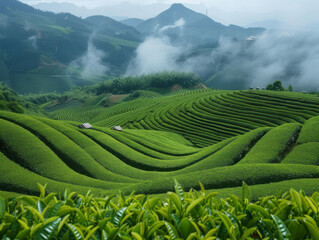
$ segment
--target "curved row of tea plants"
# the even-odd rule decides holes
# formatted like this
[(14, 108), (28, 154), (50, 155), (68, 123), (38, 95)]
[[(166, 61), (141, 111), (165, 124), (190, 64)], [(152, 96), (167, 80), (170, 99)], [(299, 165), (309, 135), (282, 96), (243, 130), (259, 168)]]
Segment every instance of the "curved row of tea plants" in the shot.
[[(251, 185), (275, 184), (285, 181), (295, 181), (305, 179), (302, 188), (307, 190), (312, 186), (311, 182), (319, 179), (318, 169), (319, 157), (318, 147), (319, 141), (319, 117), (314, 117), (302, 123), (293, 122), (284, 124), (278, 127), (260, 127), (250, 131), (243, 131), (243, 134), (227, 138), (207, 147), (196, 148), (192, 142), (175, 133), (162, 131), (127, 129), (120, 132), (97, 126), (92, 129), (81, 129), (76, 126), (80, 123), (72, 122), (66, 122), (0, 111), (0, 163), (4, 167), (0, 169), (0, 191), (30, 194), (36, 194), (36, 183), (47, 184), (50, 191), (59, 192), (63, 189), (68, 188), (82, 193), (90, 189), (95, 193), (112, 193), (122, 189), (126, 195), (133, 190), (140, 193), (163, 193), (169, 190), (174, 178), (182, 182), (186, 189), (195, 188), (198, 181), (202, 182), (210, 189), (219, 189), (236, 188), (244, 181)], [(194, 133), (193, 139), (201, 140), (198, 134)], [(288, 183), (282, 189), (289, 189)], [(175, 110), (180, 113), (182, 107)], [(187, 97), (193, 95), (184, 93)], [(176, 99), (176, 95), (169, 98)], [(177, 128), (178, 125), (170, 125)], [(260, 192), (264, 191), (259, 187)]]
[[(97, 126), (108, 127), (119, 125), (131, 129), (137, 129), (156, 130), (174, 132), (182, 135), (198, 147), (205, 147), (216, 143), (231, 137), (238, 136), (260, 127), (273, 127), (281, 125), (285, 123), (291, 123), (295, 122), (302, 123), (311, 117), (319, 115), (319, 98), (299, 93), (281, 93), (269, 91), (217, 91), (206, 89), (205, 90), (183, 91), (172, 95), (141, 98), (100, 110), (99, 114), (93, 114), (89, 117), (90, 110), (85, 120)], [(83, 114), (80, 107), (78, 116), (76, 111), (69, 112), (67, 117), (63, 118), (62, 114), (65, 110), (55, 113), (57, 118), (61, 120), (70, 120), (77, 121)], [(86, 111), (86, 108), (81, 109)]]

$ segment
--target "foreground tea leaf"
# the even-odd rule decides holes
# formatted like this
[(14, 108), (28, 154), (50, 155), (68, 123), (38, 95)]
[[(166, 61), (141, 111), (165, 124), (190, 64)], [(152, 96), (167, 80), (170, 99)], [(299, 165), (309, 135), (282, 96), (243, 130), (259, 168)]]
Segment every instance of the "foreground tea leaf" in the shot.
[(183, 218), (180, 223), (179, 226), (179, 232), (181, 237), (185, 239), (186, 238), (193, 232), (195, 231), (195, 230), (191, 222), (188, 218)]
[(150, 228), (147, 234), (147, 238), (149, 238), (160, 228), (165, 225), (165, 222), (159, 221), (161, 222), (154, 223)]
[(84, 238), (82, 231), (72, 224), (67, 224), (66, 226), (69, 228), (76, 240), (83, 240)]
[(133, 237), (137, 240), (143, 240), (143, 239), (138, 233), (134, 232), (131, 233)]
[(0, 196), (0, 219), (1, 219), (6, 210), (6, 209), (5, 205), (6, 207), (5, 202)]
[(178, 196), (183, 205), (185, 205), (185, 200), (184, 191), (181, 185), (181, 184), (178, 183), (176, 179), (174, 179), (175, 183), (175, 185), (174, 185), (176, 193)]
[(86, 234), (85, 240), (89, 240), (94, 233), (96, 232), (99, 227), (98, 226), (96, 227), (91, 230), (90, 231), (87, 235)]
[(179, 237), (178, 233), (174, 226), (170, 223), (166, 221), (164, 222), (168, 232), (171, 238), (171, 239), (175, 239)]
[(280, 240), (289, 240), (290, 233), (288, 229), (284, 223), (281, 219), (274, 215), (271, 215), (271, 216), (273, 219), (275, 223), (277, 229), (278, 235)]
[(53, 221), (48, 223), (41, 228), (35, 238), (35, 240), (48, 240), (52, 238), (56, 231), (58, 227), (60, 222), (61, 222), (61, 218), (59, 218)]
[(112, 223), (113, 223), (115, 227), (119, 226), (119, 225), (125, 214), (125, 212), (127, 208), (126, 207), (122, 207), (124, 208), (119, 209), (116, 213), (113, 219), (112, 218)]
[(199, 198), (193, 201), (192, 202), (187, 208), (186, 212), (186, 216), (198, 205), (204, 200), (202, 197)]
[(319, 230), (317, 225), (313, 218), (309, 217), (311, 216), (305, 215), (305, 218), (298, 218), (298, 220), (300, 220), (306, 227), (310, 233), (313, 239), (319, 240)]

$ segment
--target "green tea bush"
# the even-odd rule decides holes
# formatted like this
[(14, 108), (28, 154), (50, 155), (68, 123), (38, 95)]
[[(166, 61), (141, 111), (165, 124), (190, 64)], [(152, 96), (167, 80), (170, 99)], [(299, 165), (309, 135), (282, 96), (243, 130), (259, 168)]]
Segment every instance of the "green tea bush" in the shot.
[(55, 129), (31, 117), (13, 114), (7, 114), (3, 115), (0, 111), (0, 118), (4, 118), (9, 120), (29, 130), (44, 142), (48, 146), (53, 150), (57, 156), (71, 168), (75, 171), (82, 174), (106, 181), (112, 181), (112, 177), (109, 175), (109, 171), (104, 168), (84, 150), (66, 136)]
[[(87, 187), (63, 182), (63, 179), (59, 180), (54, 180), (42, 176), (26, 169), (22, 167), (18, 164), (10, 160), (0, 152), (0, 163), (1, 161), (0, 175), (1, 189), (9, 192), (16, 193), (32, 195), (36, 195), (39, 191), (35, 183), (45, 184), (49, 184), (47, 190), (51, 192), (63, 192), (66, 188), (71, 189), (80, 193), (85, 193), (90, 190), (97, 194), (101, 194), (101, 192), (105, 192), (105, 190), (98, 188)], [(5, 194), (6, 196), (9, 194)]]
[(300, 135), (297, 141), (298, 144), (301, 144), (311, 142), (319, 142), (319, 117), (314, 117), (305, 122), (305, 123), (301, 130)]
[(273, 129), (260, 139), (256, 144), (247, 154), (244, 158), (240, 160), (239, 164), (265, 163), (279, 163), (282, 159), (286, 153), (291, 147), (292, 144), (296, 142), (299, 132), (301, 128), (301, 125), (297, 123), (292, 123), (288, 124), (285, 124)]
[[(36, 118), (41, 121), (62, 133), (74, 142), (85, 151), (96, 161), (104, 168), (110, 170), (104, 173), (105, 177), (109, 177), (109, 181), (116, 182), (122, 182), (124, 183), (135, 182), (137, 181), (122, 174), (124, 173), (118, 174), (114, 173), (112, 165), (116, 166), (122, 162), (113, 155), (101, 147), (92, 140), (83, 134), (79, 132), (68, 124), (48, 119), (42, 118)], [(115, 158), (115, 163), (113, 162)]]
[(310, 143), (306, 143), (299, 145), (298, 145), (292, 149), (292, 150), (288, 155), (282, 162), (283, 163), (291, 164), (289, 163), (300, 164), (319, 165), (319, 142), (308, 142)]
[(73, 184), (77, 184), (82, 186), (86, 186), (100, 188), (113, 188), (122, 184), (117, 183), (112, 183), (112, 185), (108, 185), (107, 182), (82, 175), (68, 167), (50, 148), (34, 135), (25, 129), (15, 124), (0, 118), (0, 124), (1, 128), (0, 135), (0, 150), (8, 156), (11, 160), (36, 173), (45, 177)]
[(121, 194), (102, 197), (95, 197), (89, 192), (85, 195), (67, 191), (60, 195), (54, 193), (46, 195), (46, 188), (39, 185), (40, 192), (39, 197), (22, 196), (11, 199), (0, 199), (0, 221), (1, 225), (0, 234), (3, 238), (16, 239), (74, 239), (78, 240), (87, 239), (160, 239), (230, 239), (234, 240), (273, 239), (290, 239), (294, 240), (311, 239), (317, 239), (319, 235), (319, 230), (317, 222), (318, 214), (319, 192), (315, 193), (311, 196), (306, 196), (304, 192), (292, 189), (280, 196), (263, 196), (255, 202), (251, 202), (251, 191), (247, 184), (243, 183), (240, 196), (231, 195), (224, 199), (216, 199), (217, 192), (208, 193), (202, 186), (200, 191), (185, 192), (180, 184), (175, 181), (175, 192), (168, 192), (163, 199), (155, 198), (151, 199), (143, 195), (135, 195), (125, 196)]
[[(239, 187), (243, 181), (250, 185), (255, 185), (273, 183), (288, 180), (301, 179), (305, 178), (312, 179), (316, 179), (319, 177), (318, 166), (313, 166), (297, 164), (248, 164), (246, 165), (240, 165), (221, 167), (210, 169), (195, 170), (186, 174), (187, 173), (180, 174), (177, 172), (168, 177), (164, 177), (141, 182), (137, 184), (123, 188), (124, 193), (128, 194), (133, 190), (137, 193), (154, 194), (163, 193), (173, 190), (173, 186), (174, 178), (183, 183), (185, 189), (198, 188), (198, 186), (194, 184), (194, 180), (199, 181), (209, 189), (214, 189), (212, 190)], [(275, 193), (278, 190), (273, 189)]]
[(256, 142), (270, 130), (269, 128), (261, 128), (252, 131), (244, 135), (237, 138), (229, 144), (220, 150), (206, 158), (200, 161), (199, 162), (181, 170), (182, 173), (207, 169), (233, 165), (243, 158), (246, 154)]
[(9, 102), (2, 100), (0, 100), (0, 110), (4, 110), (11, 111), (17, 113), (24, 113), (24, 109), (16, 102)]

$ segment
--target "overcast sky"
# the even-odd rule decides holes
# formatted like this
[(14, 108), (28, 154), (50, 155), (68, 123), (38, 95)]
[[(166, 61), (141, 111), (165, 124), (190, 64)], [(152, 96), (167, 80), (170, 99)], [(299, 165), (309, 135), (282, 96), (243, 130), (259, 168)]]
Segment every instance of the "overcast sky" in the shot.
[[(45, 2), (67, 2), (75, 4), (79, 6), (84, 6), (91, 9), (94, 8), (109, 5), (116, 5), (122, 2), (128, 2), (137, 4), (148, 5), (154, 4), (154, 8), (158, 7), (158, 3), (162, 3), (171, 4), (175, 2), (183, 3), (194, 10), (204, 13), (208, 10), (208, 15), (225, 24), (235, 23), (236, 24), (246, 25), (253, 21), (276, 20), (284, 21), (286, 23), (292, 26), (319, 25), (319, 0), (181, 0), (183, 1), (166, 0), (162, 1), (158, 0), (148, 0), (150, 1), (141, 0), (80, 0), (21, 0), (24, 2), (32, 5)], [(127, 17), (149, 18), (149, 15), (141, 9), (141, 11), (132, 13)], [(158, 9), (158, 13), (164, 10), (162, 9)], [(156, 8), (152, 13), (156, 12)]]
[(22, 0), (26, 3), (34, 4), (42, 2), (69, 2), (75, 4), (79, 6), (85, 6), (89, 8), (100, 6), (116, 4), (122, 2), (130, 2), (138, 4), (166, 3), (171, 4), (175, 2), (184, 3), (198, 4), (202, 3), (208, 6), (217, 6), (220, 10), (229, 11), (242, 11), (261, 12), (278, 11), (276, 10), (285, 11), (295, 10), (299, 11), (301, 10), (305, 11), (309, 10), (313, 12), (314, 8), (318, 11), (319, 4), (319, 0), (184, 0), (182, 1), (166, 0), (167, 1), (153, 0), (148, 1), (142, 0), (102, 0), (43, 0)]

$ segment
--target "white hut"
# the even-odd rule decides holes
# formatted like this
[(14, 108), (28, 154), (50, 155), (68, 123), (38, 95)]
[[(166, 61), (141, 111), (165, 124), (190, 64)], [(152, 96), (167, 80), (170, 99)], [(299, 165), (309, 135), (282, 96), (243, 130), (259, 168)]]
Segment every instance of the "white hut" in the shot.
[(90, 125), (92, 124), (86, 123), (82, 123), (84, 124), (80, 124), (78, 127), (82, 129), (91, 129), (94, 128)]
[(123, 130), (121, 126), (114, 126), (110, 129), (113, 130), (118, 131), (122, 131)]

